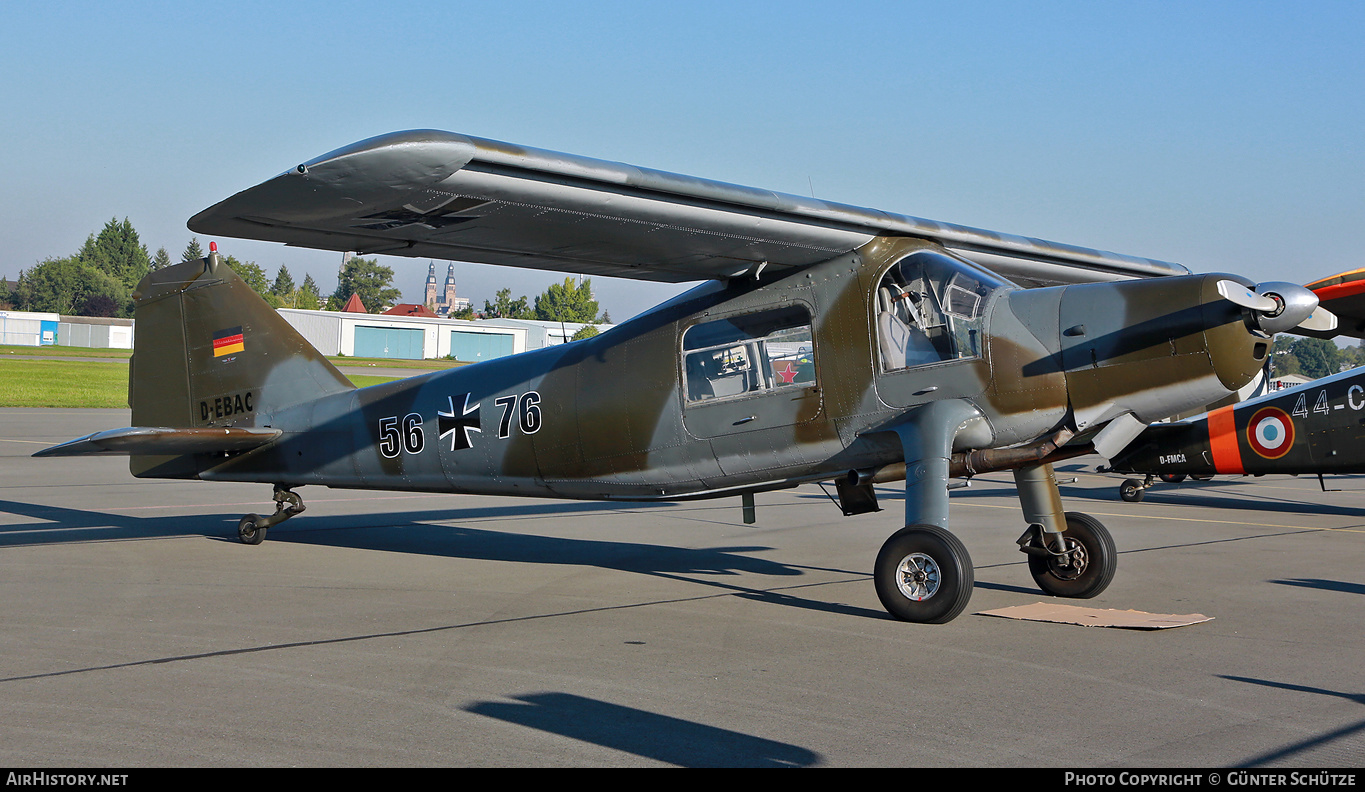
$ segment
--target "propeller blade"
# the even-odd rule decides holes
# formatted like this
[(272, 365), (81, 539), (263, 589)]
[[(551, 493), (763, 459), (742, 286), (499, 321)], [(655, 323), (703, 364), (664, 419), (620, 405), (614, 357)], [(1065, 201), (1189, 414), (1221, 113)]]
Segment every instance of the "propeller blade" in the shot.
[(1315, 332), (1329, 332), (1337, 328), (1338, 322), (1336, 315), (1319, 305), (1308, 318), (1299, 324), (1298, 328)]
[(1217, 284), (1218, 291), (1221, 296), (1239, 306), (1263, 313), (1273, 313), (1279, 308), (1279, 304), (1274, 299), (1256, 293), (1242, 284), (1228, 280), (1220, 280)]

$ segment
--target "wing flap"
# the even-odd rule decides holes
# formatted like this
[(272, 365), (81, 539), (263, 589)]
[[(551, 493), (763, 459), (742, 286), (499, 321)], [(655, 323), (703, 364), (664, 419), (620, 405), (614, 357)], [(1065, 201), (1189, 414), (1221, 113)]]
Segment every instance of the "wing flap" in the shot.
[(177, 455), (243, 451), (268, 444), (283, 434), (280, 429), (234, 428), (192, 428), (128, 427), (98, 432), (38, 451), (33, 457), (101, 455)]
[(416, 130), (372, 138), (312, 160), (198, 213), (188, 224), (197, 233), (267, 240), (314, 248), (476, 262), (672, 282), (735, 277), (765, 263), (769, 273), (805, 267), (855, 249), (880, 236), (911, 236), (934, 240), (991, 269), (1029, 283), (1082, 281), (1189, 274), (1183, 266), (906, 216), (432, 130)]

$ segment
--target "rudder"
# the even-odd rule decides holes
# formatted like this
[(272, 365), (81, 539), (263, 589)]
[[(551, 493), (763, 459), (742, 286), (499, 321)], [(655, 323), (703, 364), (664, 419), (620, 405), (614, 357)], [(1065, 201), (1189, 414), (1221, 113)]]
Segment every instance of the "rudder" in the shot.
[[(130, 365), (129, 399), (134, 427), (269, 427), (275, 412), (355, 387), (317, 350), (223, 262), (215, 249), (207, 258), (178, 264), (148, 273), (135, 292), (134, 356)], [(134, 475), (168, 475), (167, 465), (183, 468), (182, 475), (194, 475), (187, 458), (133, 456), (131, 465)]]

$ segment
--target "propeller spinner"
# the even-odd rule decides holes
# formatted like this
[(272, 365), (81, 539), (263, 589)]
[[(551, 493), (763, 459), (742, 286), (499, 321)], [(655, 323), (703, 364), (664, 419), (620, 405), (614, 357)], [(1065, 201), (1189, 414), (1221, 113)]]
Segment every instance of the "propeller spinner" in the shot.
[(1258, 284), (1254, 291), (1239, 283), (1229, 280), (1219, 280), (1218, 291), (1224, 298), (1251, 311), (1257, 327), (1268, 334), (1291, 332), (1299, 328), (1319, 332), (1331, 331), (1338, 325), (1336, 316), (1320, 306), (1317, 295), (1303, 286), (1285, 282), (1271, 282)]

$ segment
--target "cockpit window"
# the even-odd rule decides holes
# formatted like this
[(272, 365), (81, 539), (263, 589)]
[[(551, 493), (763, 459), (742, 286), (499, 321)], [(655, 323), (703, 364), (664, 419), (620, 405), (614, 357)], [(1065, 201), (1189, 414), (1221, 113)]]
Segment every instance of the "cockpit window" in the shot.
[(984, 306), (990, 293), (1010, 284), (946, 255), (924, 251), (909, 255), (888, 270), (877, 289), (875, 306), (879, 347), (884, 371), (890, 371), (955, 359), (977, 357), (981, 354)]
[(803, 307), (793, 306), (699, 324), (687, 329), (683, 338), (687, 401), (697, 402), (815, 384), (815, 367), (810, 315)]

